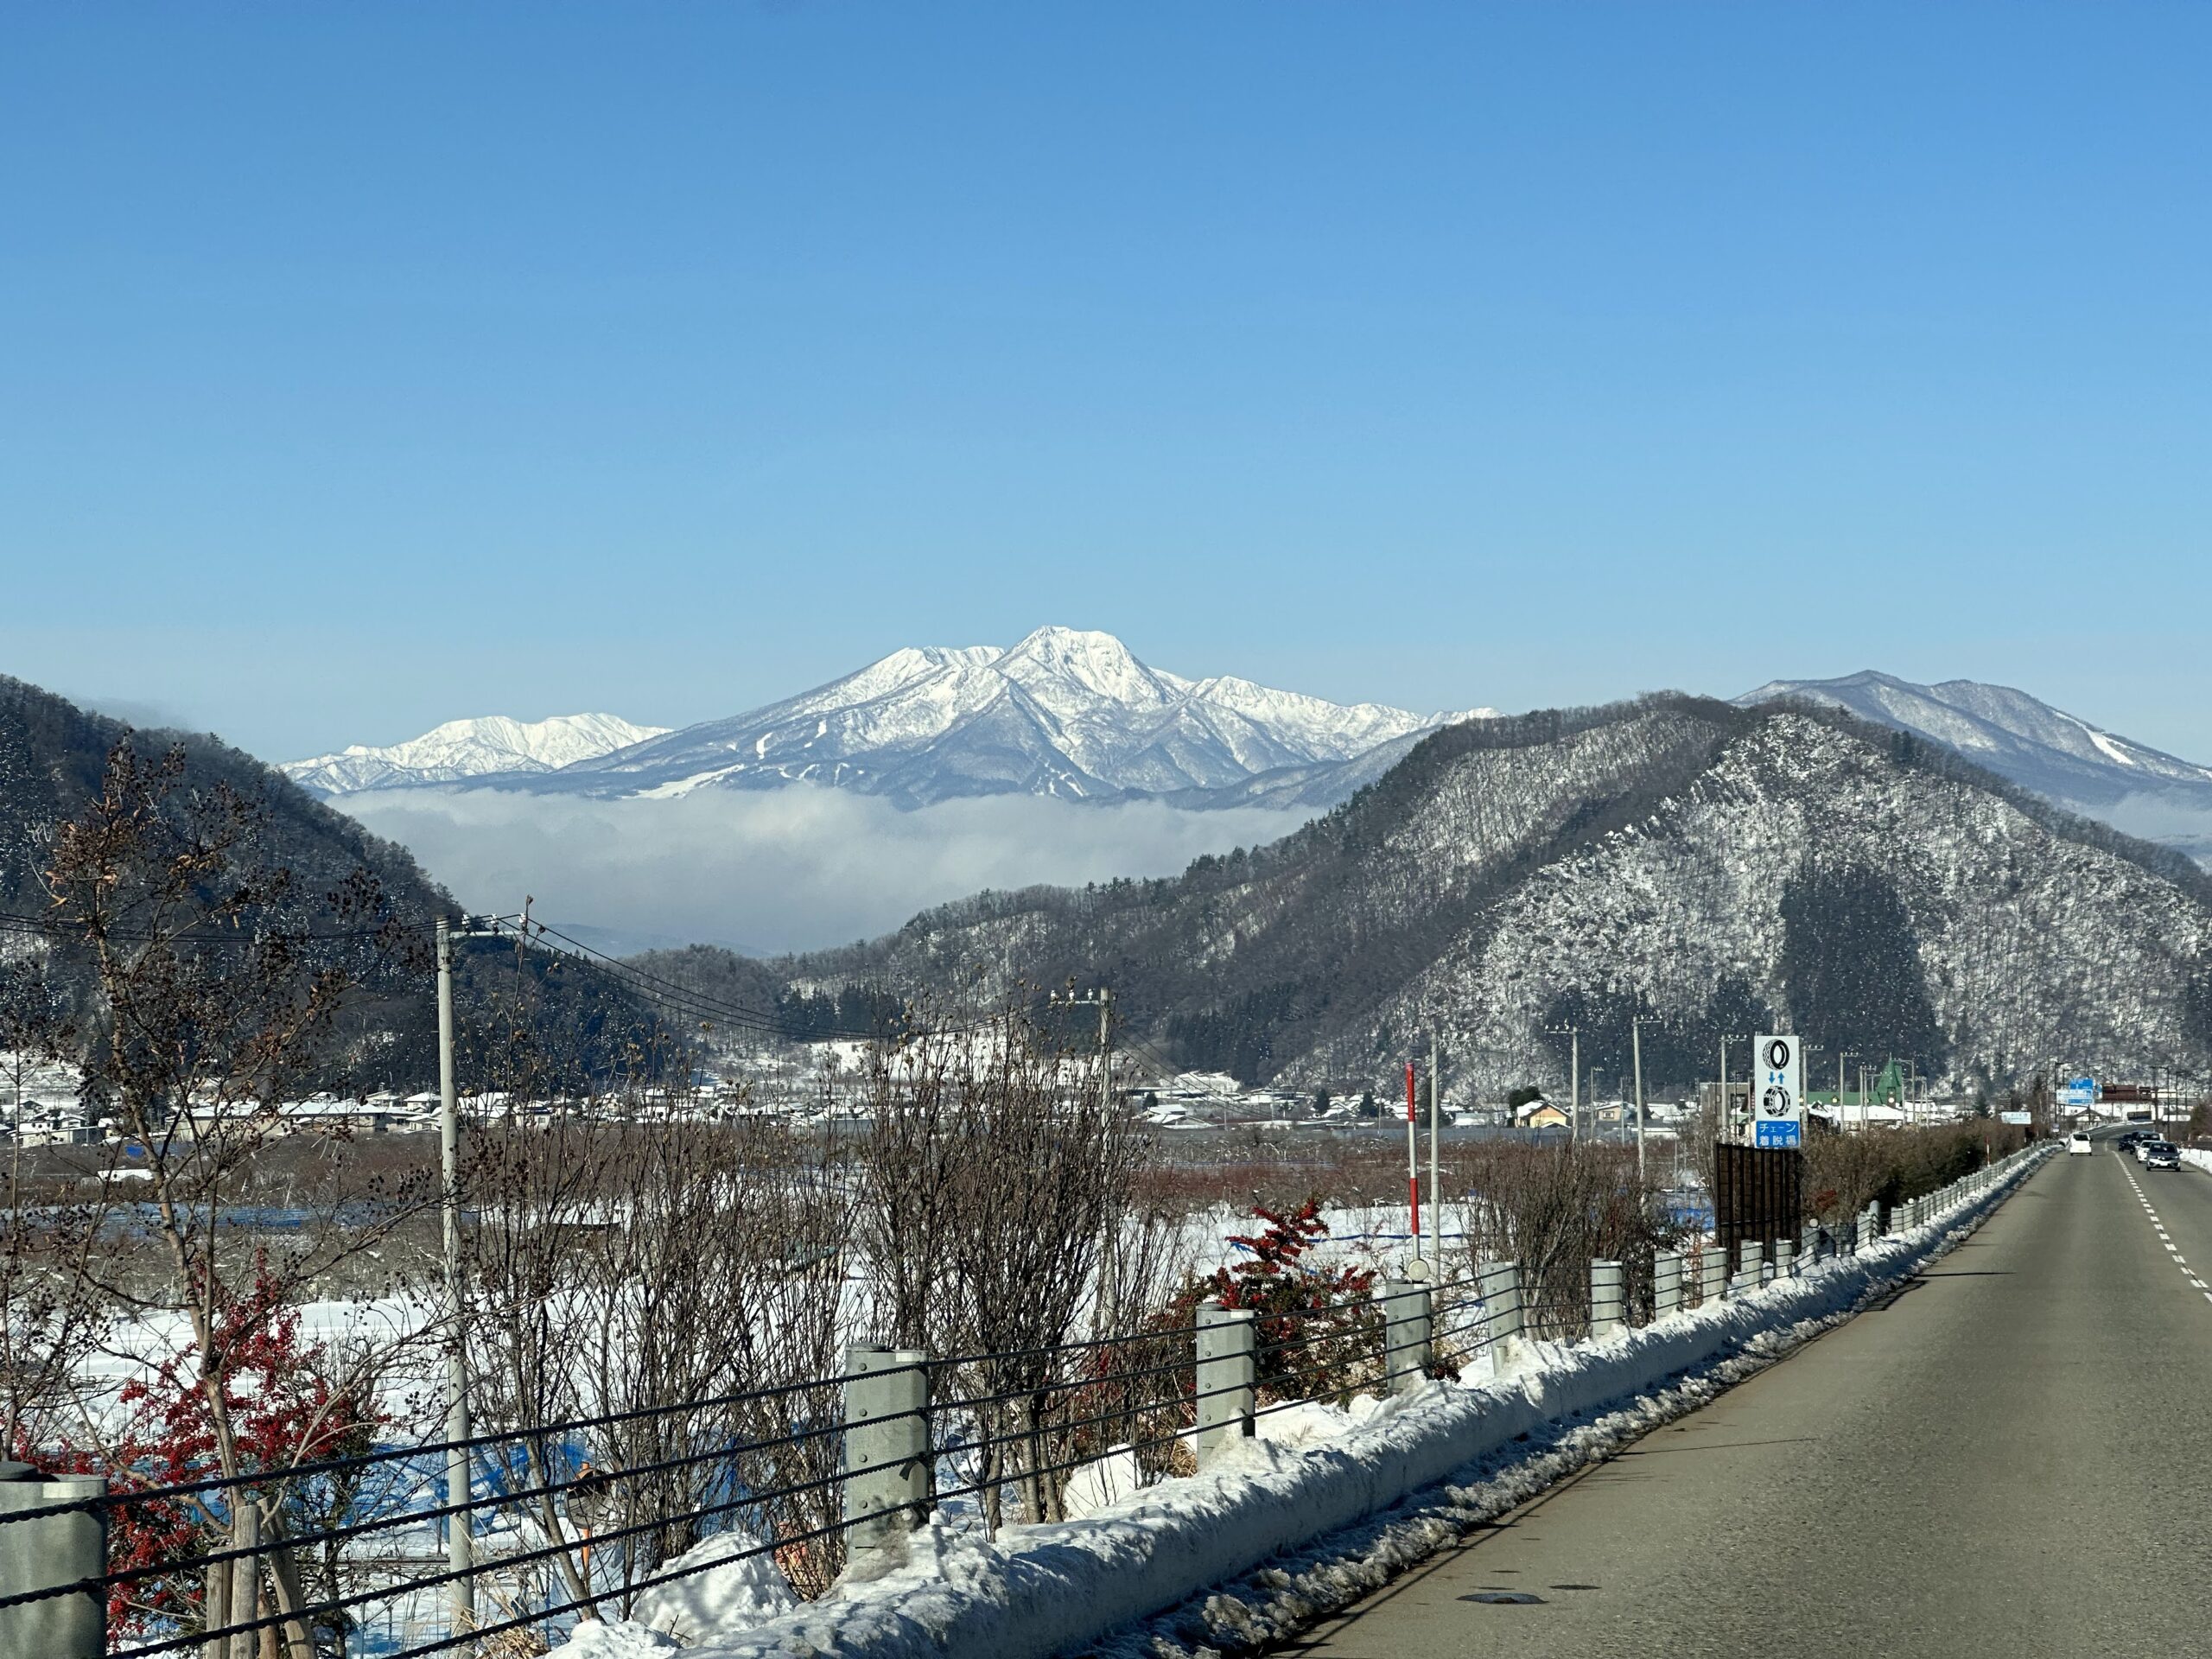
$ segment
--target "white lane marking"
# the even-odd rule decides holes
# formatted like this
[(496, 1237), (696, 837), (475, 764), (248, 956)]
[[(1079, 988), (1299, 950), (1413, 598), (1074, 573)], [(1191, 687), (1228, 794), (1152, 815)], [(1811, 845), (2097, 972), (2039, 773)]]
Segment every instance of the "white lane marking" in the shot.
[(2203, 1294), (2208, 1302), (2212, 1302), (2212, 1286), (2194, 1273), (2171, 1240), (2171, 1236), (2145, 1194), (2132, 1170), (2126, 1169), (2123, 1160), (2123, 1171), (2158, 1238), (2176, 1266), (2180, 1269), (2191, 1286)]

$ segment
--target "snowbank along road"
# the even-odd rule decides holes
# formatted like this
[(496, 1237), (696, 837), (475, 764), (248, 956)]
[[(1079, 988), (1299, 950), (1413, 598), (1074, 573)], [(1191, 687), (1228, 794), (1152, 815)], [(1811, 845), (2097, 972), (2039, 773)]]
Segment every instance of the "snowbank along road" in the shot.
[(2212, 1421), (2202, 1385), (2212, 1374), (2212, 1176), (2199, 1169), (2147, 1173), (2119, 1154), (2050, 1161), (1972, 1236), (1859, 1316), (1712, 1402), (1539, 1497), (1278, 1652), (1306, 1659), (1403, 1659), (1403, 1656), (1970, 1656), (2179, 1655), (2212, 1651), (2212, 1590), (2201, 1569), (2212, 1534), (2202, 1472), (2212, 1464)]
[[(1938, 1213), (1852, 1254), (1749, 1292), (1584, 1344), (1529, 1343), (1500, 1377), (1431, 1382), (1381, 1402), (1319, 1441), (1231, 1440), (1198, 1475), (1147, 1488), (1078, 1520), (1022, 1527), (988, 1541), (936, 1520), (908, 1537), (907, 1560), (764, 1624), (706, 1621), (698, 1651), (722, 1659), (912, 1659), (912, 1656), (1036, 1659), (1084, 1653), (1137, 1656), (1257, 1650), (1355, 1598), (1580, 1468), (1682, 1414), (1930, 1268), (2035, 1172), (2048, 1147), (2007, 1160), (1926, 1201)], [(665, 1642), (633, 1624), (605, 1633)]]

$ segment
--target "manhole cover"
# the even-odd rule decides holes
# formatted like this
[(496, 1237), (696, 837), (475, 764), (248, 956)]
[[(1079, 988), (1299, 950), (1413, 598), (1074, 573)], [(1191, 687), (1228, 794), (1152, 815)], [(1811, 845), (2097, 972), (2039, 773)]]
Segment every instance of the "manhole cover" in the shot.
[(1473, 1593), (1458, 1598), (1462, 1601), (1482, 1604), (1500, 1605), (1528, 1605), (1542, 1604), (1543, 1598), (1531, 1593), (1510, 1591), (1495, 1591)]

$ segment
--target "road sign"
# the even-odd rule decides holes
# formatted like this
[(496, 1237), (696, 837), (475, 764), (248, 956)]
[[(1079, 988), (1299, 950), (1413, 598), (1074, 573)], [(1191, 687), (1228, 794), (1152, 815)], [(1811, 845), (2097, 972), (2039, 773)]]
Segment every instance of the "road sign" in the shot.
[(2031, 1123), (2031, 1115), (2025, 1111), (2007, 1110), (1999, 1113), (1999, 1121), (2006, 1125), (2026, 1126)]
[(1794, 1035), (1766, 1034), (1756, 1038), (1751, 1088), (1754, 1112), (1754, 1145), (1764, 1147), (1794, 1147), (1802, 1145), (1804, 1108), (1802, 1039)]
[(2059, 1090), (2059, 1102), (2062, 1106), (2078, 1109), (2087, 1108), (2094, 1104), (2097, 1097), (2096, 1085), (2093, 1077), (2084, 1077), (2069, 1081)]

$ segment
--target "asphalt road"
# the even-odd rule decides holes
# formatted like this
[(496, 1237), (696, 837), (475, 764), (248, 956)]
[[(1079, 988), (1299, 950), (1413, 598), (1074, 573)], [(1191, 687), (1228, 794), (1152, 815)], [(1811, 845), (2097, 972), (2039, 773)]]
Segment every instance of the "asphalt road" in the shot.
[(2212, 1653), (2212, 1174), (2149, 1171), (2103, 1149), (2050, 1161), (1961, 1247), (1878, 1306), (1715, 1401), (1546, 1494), (1278, 1652), (1330, 1659), (1425, 1659), (1428, 1656), (2174, 1656)]

